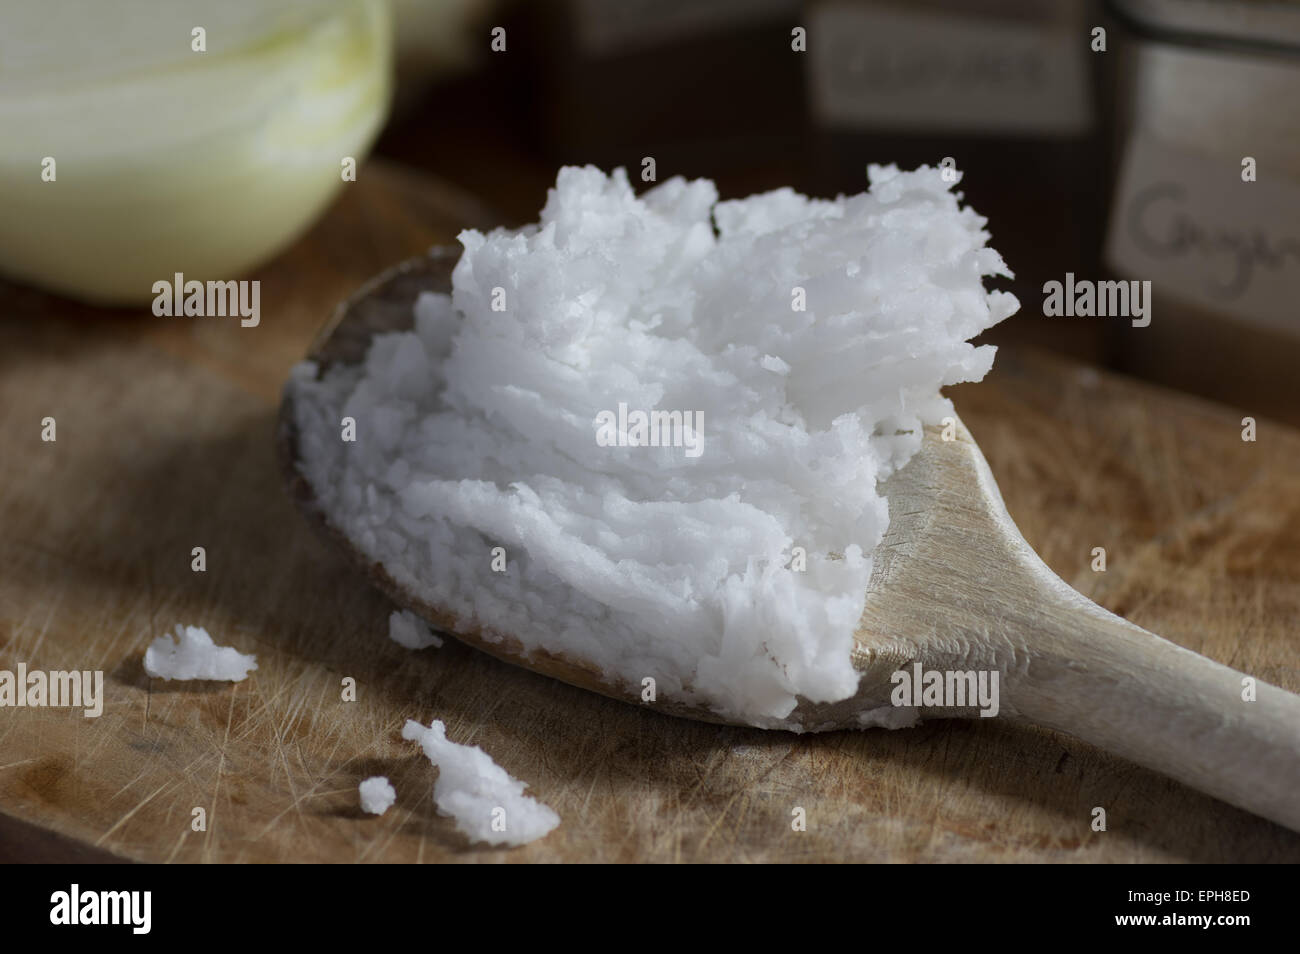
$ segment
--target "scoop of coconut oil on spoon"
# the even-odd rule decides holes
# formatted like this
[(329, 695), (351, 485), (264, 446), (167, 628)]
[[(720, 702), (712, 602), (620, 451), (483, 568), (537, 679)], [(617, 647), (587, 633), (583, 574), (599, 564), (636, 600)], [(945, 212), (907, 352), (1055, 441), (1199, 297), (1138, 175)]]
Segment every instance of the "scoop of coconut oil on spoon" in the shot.
[[(1300, 832), (1300, 697), (1258, 681), (1254, 700), (1243, 700), (1244, 675), (1154, 635), (1093, 604), (1053, 574), (1016, 530), (980, 449), (959, 420), (945, 432), (928, 428), (916, 456), (881, 485), (890, 513), (887, 535), (875, 551), (870, 585), (851, 653), (859, 687), (851, 697), (831, 704), (801, 700), (786, 722), (802, 732), (910, 724), (922, 718), (1006, 718), (1062, 731)], [(291, 379), (279, 414), (278, 449), (288, 489), (300, 508), (381, 590), (437, 627), (497, 658), (610, 697), (641, 705), (640, 686), (609, 679), (589, 658), (534, 648), (528, 651), (512, 634), (465, 627), (444, 607), (429, 605), (332, 525), (300, 465), (299, 389)], [(439, 249), (378, 276), (341, 305), (308, 354), (318, 376), (333, 366), (361, 364), (375, 335), (412, 328), (415, 300), (422, 291), (448, 292), (459, 249)], [(726, 722), (713, 707), (663, 696), (654, 708), (700, 721)], [(935, 672), (961, 693), (921, 704)]]

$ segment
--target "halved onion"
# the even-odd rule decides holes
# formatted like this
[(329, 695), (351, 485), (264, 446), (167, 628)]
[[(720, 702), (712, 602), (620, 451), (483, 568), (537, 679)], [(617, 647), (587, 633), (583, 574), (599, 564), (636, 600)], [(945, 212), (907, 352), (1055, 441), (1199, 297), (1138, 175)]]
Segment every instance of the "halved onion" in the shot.
[[(183, 271), (187, 280), (234, 279), (281, 250), (313, 221), (342, 184), (345, 156), (360, 161), (383, 121), (391, 93), (391, 31), (386, 0), (171, 0), (163, 5), (149, 0), (47, 0), (39, 4), (11, 4), (0, 20), (0, 273), (98, 304), (138, 304), (153, 299), (152, 284)], [(206, 52), (195, 51), (197, 28), (202, 28)]]

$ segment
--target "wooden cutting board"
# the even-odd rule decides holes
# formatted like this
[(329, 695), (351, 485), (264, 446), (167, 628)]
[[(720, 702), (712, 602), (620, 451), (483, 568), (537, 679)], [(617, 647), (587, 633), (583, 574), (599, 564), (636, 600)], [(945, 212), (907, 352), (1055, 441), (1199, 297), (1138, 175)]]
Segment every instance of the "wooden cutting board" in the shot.
[[(97, 720), (67, 709), (0, 709), (0, 860), (306, 861), (1300, 861), (1300, 837), (1070, 738), (990, 720), (803, 737), (687, 722), (598, 697), (495, 661), (456, 643), (413, 654), (386, 639), (387, 602), (312, 533), (282, 491), (272, 446), (279, 387), (336, 301), (383, 267), (490, 219), (480, 207), (443, 187), (372, 162), (319, 226), (262, 273), (262, 324), (245, 330), (236, 321), (99, 312), (18, 287), (0, 285), (0, 669), (103, 669), (107, 704)], [(960, 414), (985, 450), (1013, 517), (1053, 570), (1101, 604), (1198, 652), (1292, 690), (1300, 690), (1300, 435), (1267, 421), (1268, 408), (1223, 409), (1032, 353), (1003, 351), (986, 383), (952, 389)], [(403, 720), (437, 718), (455, 741), (478, 744), (562, 816), (562, 826), (541, 842), (513, 850), (470, 847), (430, 801), (434, 769), (399, 733)], [(182, 622), (206, 627), (217, 641), (258, 655), (259, 669), (238, 686), (150, 681), (140, 665), (146, 643)], [(399, 801), (383, 818), (360, 814), (357, 783), (375, 773), (392, 778)], [(1257, 442), (1241, 441), (1244, 413), (1259, 417)], [(57, 441), (41, 441), (41, 418), (57, 419)], [(206, 548), (207, 572), (190, 570), (194, 546)], [(1093, 807), (1106, 808), (1107, 831), (1091, 830)], [(1107, 549), (1106, 572), (1090, 569), (1096, 546)], [(342, 701), (344, 678), (356, 679), (357, 701)], [(793, 809), (806, 810), (807, 831), (792, 831)], [(204, 809), (206, 830), (193, 831), (194, 808)]]

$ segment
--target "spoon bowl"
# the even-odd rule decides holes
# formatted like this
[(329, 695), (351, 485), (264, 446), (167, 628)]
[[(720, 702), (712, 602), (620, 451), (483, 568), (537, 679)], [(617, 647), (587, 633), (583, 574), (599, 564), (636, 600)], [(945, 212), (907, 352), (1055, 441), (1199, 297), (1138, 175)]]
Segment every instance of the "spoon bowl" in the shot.
[[(984, 708), (968, 697), (965, 705), (893, 706), (892, 697), (900, 676), (921, 672), (996, 674), (998, 716), (1063, 731), (1300, 832), (1300, 697), (1258, 681), (1151, 634), (1089, 601), (1054, 574), (1025, 541), (1009, 516), (985, 459), (967, 429), (955, 418), (949, 428), (927, 428), (921, 448), (907, 465), (881, 484), (891, 512), (887, 535), (874, 552), (872, 577), (851, 655), (861, 680), (854, 696), (831, 704), (802, 700), (789, 719), (805, 731), (910, 724), (918, 718), (980, 718)], [(411, 593), (332, 524), (300, 468), (294, 381), (289, 382), (281, 406), (276, 444), (289, 493), (306, 516), (388, 596), (435, 627), (504, 661), (616, 699), (640, 705), (640, 687), (614, 683), (586, 659), (527, 648), (513, 635), (481, 628), (460, 631), (456, 617)], [(416, 297), (425, 291), (449, 293), (459, 248), (438, 248), (375, 277), (339, 306), (306, 355), (322, 373), (334, 364), (360, 364), (375, 334), (412, 329)], [(671, 714), (716, 723), (727, 722), (705, 706), (660, 697), (653, 707)]]

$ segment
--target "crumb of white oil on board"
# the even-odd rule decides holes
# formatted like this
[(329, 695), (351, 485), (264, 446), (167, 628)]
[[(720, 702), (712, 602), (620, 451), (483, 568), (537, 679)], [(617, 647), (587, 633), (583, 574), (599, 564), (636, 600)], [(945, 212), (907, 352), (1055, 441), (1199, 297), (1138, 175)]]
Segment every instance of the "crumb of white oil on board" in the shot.
[(388, 634), (390, 639), (407, 649), (418, 650), (430, 647), (440, 647), (444, 644), (441, 638), (432, 633), (428, 625), (412, 612), (405, 610), (397, 610), (390, 614), (388, 622)]
[(445, 725), (436, 719), (427, 728), (409, 719), (402, 730), (402, 738), (420, 743), (425, 754), (439, 770), (432, 796), (439, 811), (454, 818), (458, 829), (472, 841), (496, 845), (521, 845), (542, 838), (560, 824), (560, 818), (551, 808), (524, 793), (527, 784), (513, 778), (479, 747), (454, 743), (447, 739)]
[(359, 793), (360, 805), (363, 811), (370, 814), (382, 815), (396, 802), (396, 792), (389, 780), (383, 776), (374, 776), (362, 781), (359, 786)]
[(204, 628), (177, 624), (175, 637), (167, 634), (156, 638), (147, 649), (144, 658), (144, 669), (149, 676), (169, 680), (210, 680), (238, 682), (244, 680), (251, 671), (258, 668), (255, 655), (241, 653), (233, 648), (217, 645)]

